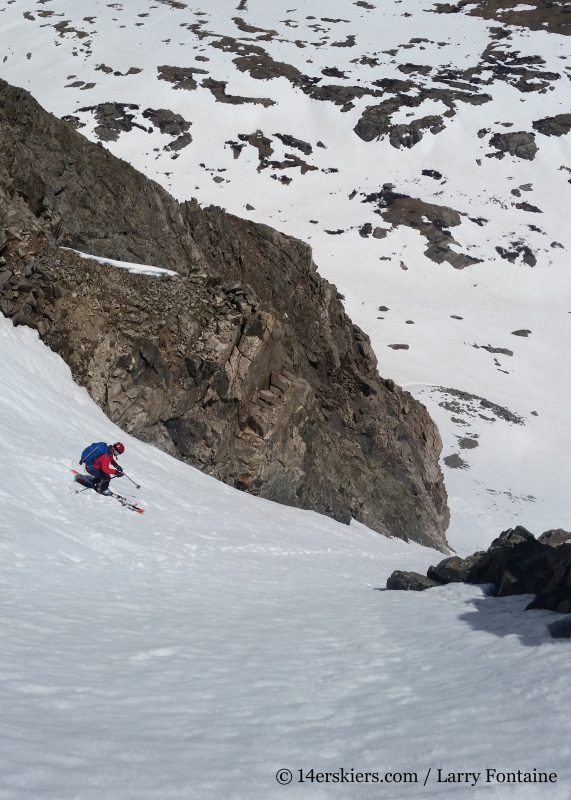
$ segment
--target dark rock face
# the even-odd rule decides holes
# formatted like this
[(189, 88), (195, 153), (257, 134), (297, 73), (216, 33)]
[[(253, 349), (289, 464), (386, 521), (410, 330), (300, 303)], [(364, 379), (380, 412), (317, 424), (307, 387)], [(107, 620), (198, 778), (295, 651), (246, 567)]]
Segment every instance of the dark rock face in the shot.
[[(24, 91), (0, 82), (0, 248), (0, 308), (14, 323), (35, 326), (45, 342), (65, 358), (75, 378), (114, 421), (125, 430), (233, 486), (276, 501), (321, 512), (347, 523), (352, 516), (374, 529), (447, 551), (444, 532), (448, 523), (446, 496), (438, 461), (442, 441), (424, 406), (389, 380), (380, 379), (368, 338), (346, 317), (334, 287), (318, 276), (309, 246), (267, 227), (234, 217), (215, 207), (202, 210), (195, 201), (179, 204), (166, 191), (46, 112)], [(103, 257), (176, 270), (172, 279), (136, 275), (79, 257), (61, 245)]]
[(138, 110), (138, 106), (133, 104), (119, 103), (110, 103), (102, 103), (96, 106), (91, 106), (78, 109), (78, 113), (89, 112), (93, 112), (98, 123), (95, 129), (98, 138), (104, 141), (117, 141), (121, 132), (128, 132), (135, 127), (144, 128), (140, 125), (134, 122), (135, 115), (127, 112)]
[(218, 81), (211, 78), (207, 78), (202, 81), (201, 85), (211, 91), (217, 102), (235, 105), (250, 104), (259, 104), (268, 107), (276, 104), (271, 98), (256, 98), (233, 95), (228, 95), (226, 92), (227, 81)]
[(566, 135), (571, 129), (571, 114), (560, 114), (553, 117), (544, 118), (533, 122), (532, 127), (540, 133), (547, 136), (559, 136)]
[(165, 65), (157, 68), (159, 80), (164, 80), (173, 83), (175, 89), (182, 89), (190, 91), (195, 90), (198, 85), (193, 75), (200, 74), (208, 75), (208, 71), (200, 68), (191, 67), (191, 68), (176, 67)]
[(497, 133), (492, 136), (489, 143), (500, 152), (496, 156), (502, 158), (504, 154), (508, 153), (513, 156), (526, 160), (533, 160), (538, 149), (535, 140), (535, 135), (524, 131), (512, 132), (503, 134)]
[(306, 155), (311, 155), (313, 151), (311, 144), (298, 139), (288, 134), (283, 134), (277, 133), (273, 134), (282, 141), (282, 143), (289, 147), (292, 147), (298, 149)]
[(409, 124), (401, 124), (392, 126), (390, 131), (389, 140), (392, 146), (399, 150), (402, 147), (411, 148), (423, 138), (423, 130), (429, 129), (431, 133), (435, 134), (441, 132), (445, 127), (441, 117), (436, 115), (431, 115), (415, 120)]
[(465, 582), (470, 568), (475, 562), (476, 557), (482, 554), (478, 553), (468, 559), (462, 559), (456, 556), (445, 559), (436, 566), (429, 567), (427, 574), (428, 578), (440, 584), (445, 584), (457, 582)]
[[(490, 546), (487, 551), (478, 552), (465, 559), (454, 556), (443, 560), (436, 566), (431, 566), (428, 570), (426, 579), (413, 573), (394, 572), (387, 581), (387, 589), (423, 589), (454, 582), (477, 584), (495, 584), (498, 597), (522, 594), (536, 594), (535, 599), (527, 605), (526, 610), (540, 608), (563, 613), (571, 613), (571, 534), (562, 529), (554, 529), (546, 532), (537, 539), (525, 527), (520, 526), (503, 532)], [(558, 624), (553, 635), (571, 637), (571, 627), (567, 620), (563, 630)]]
[(185, 120), (182, 116), (167, 109), (157, 109), (147, 108), (143, 113), (143, 117), (149, 119), (152, 124), (159, 129), (161, 133), (175, 136), (179, 136), (188, 131), (191, 123)]

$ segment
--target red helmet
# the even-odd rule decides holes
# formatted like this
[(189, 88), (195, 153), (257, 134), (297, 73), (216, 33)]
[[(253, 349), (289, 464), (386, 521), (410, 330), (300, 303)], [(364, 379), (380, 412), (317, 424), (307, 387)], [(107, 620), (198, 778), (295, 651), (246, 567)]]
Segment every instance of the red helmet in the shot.
[(112, 447), (116, 452), (116, 453), (120, 454), (124, 453), (125, 449), (124, 445), (120, 442), (118, 442), (114, 444), (113, 443)]

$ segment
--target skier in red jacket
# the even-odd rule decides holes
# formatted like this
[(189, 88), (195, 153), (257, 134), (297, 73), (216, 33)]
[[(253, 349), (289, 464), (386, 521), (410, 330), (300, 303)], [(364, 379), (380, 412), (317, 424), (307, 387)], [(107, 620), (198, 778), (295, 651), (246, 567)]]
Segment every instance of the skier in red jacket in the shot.
[(120, 441), (108, 447), (108, 452), (98, 456), (92, 463), (84, 465), (87, 471), (94, 478), (93, 487), (99, 493), (106, 495), (110, 494), (109, 487), (109, 483), (112, 476), (122, 477), (123, 473), (122, 467), (116, 462), (115, 457), (123, 453), (125, 449)]

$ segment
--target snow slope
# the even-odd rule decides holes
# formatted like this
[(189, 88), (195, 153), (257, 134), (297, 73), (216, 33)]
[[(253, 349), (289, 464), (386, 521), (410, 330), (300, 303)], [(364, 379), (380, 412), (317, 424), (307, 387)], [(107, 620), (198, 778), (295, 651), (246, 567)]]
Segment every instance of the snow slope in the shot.
[[(71, 0), (1, 0), (0, 5), (0, 76), (27, 89), (54, 114), (75, 117), (83, 134), (97, 141), (96, 107), (105, 103), (123, 104), (120, 128), (103, 144), (183, 199), (195, 196), (204, 204), (214, 203), (309, 241), (321, 273), (339, 286), (351, 318), (371, 336), (381, 373), (408, 387), (427, 404), (440, 427), (445, 444), (443, 465), (452, 508), (450, 543), (459, 550), (486, 547), (499, 530), (519, 522), (533, 529), (569, 525), (568, 481), (571, 476), (571, 442), (568, 393), (571, 312), (567, 199), (571, 189), (571, 135), (550, 136), (534, 131), (533, 121), (570, 111), (569, 38), (469, 16), (470, 5), (462, 13), (436, 14), (430, 0), (367, 3), (348, 0), (286, 0), (217, 0), (213, 2)], [(423, 202), (449, 207), (464, 215), (451, 232), (458, 244), (451, 249), (482, 261), (460, 270), (425, 257), (426, 239), (409, 226), (389, 227), (366, 198), (386, 185)], [(387, 136), (364, 142), (353, 130), (366, 108), (397, 96), (380, 90), (382, 80), (411, 81), (390, 121), (394, 126), (438, 114), (445, 129), (425, 135), (414, 147), (395, 149)], [(504, 407), (525, 424), (483, 419), (478, 413), (458, 415), (440, 405), (447, 399), (432, 386), (463, 391)], [(490, 137), (512, 131), (533, 132), (538, 150), (533, 161), (508, 154), (499, 161)], [(175, 152), (170, 148), (175, 139), (143, 112), (163, 108), (181, 116), (193, 141)], [(295, 75), (321, 80), (315, 86), (351, 87), (372, 92), (345, 103), (316, 99)], [(282, 65), (280, 78), (237, 62), (254, 48), (262, 49), (266, 63)], [(413, 98), (438, 90), (471, 92), (492, 98), (481, 104), (430, 96), (415, 106)], [(248, 137), (260, 130), (271, 148), (265, 155)], [(382, 240), (360, 232), (366, 224), (389, 232)], [(174, 78), (165, 68), (187, 69), (186, 78)], [(462, 71), (478, 69), (471, 84)], [(522, 86), (521, 70), (534, 73)], [(523, 260), (531, 252), (536, 266)]]
[[(489, 598), (479, 588), (457, 585), (422, 593), (383, 592), (387, 576), (396, 568), (424, 570), (441, 555), (377, 535), (357, 524), (346, 527), (327, 518), (244, 495), (149, 446), (125, 436), (73, 382), (66, 364), (39, 341), (36, 332), (0, 319), (0, 582), (3, 588), (0, 621), (0, 800), (110, 800), (322, 798), (484, 798), (567, 799), (570, 791), (568, 641), (550, 639), (546, 625), (555, 615), (542, 611), (521, 613), (529, 597)], [(89, 491), (75, 494), (71, 472), (83, 447), (91, 440), (125, 441), (124, 468), (143, 486), (137, 497), (146, 511), (140, 516)], [(298, 769), (328, 772), (418, 773), (418, 784), (299, 784)], [(557, 772), (557, 782), (546, 786), (485, 783), (485, 769)], [(437, 770), (482, 772), (475, 787), (436, 782)], [(279, 786), (274, 775), (283, 768), (295, 773), (291, 786)]]

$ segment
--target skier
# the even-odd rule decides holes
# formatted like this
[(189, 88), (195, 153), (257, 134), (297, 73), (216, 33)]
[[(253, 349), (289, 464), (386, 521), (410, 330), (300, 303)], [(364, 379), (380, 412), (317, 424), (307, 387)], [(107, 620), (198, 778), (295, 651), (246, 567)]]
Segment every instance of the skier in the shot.
[[(96, 451), (88, 453), (86, 457), (82, 456), (82, 461), (85, 465), (86, 471), (94, 478), (93, 487), (98, 493), (105, 495), (110, 495), (109, 487), (109, 483), (112, 476), (121, 477), (123, 474), (123, 468), (116, 462), (115, 457), (123, 453), (125, 449), (124, 445), (120, 441), (112, 445), (107, 445), (104, 443), (99, 443)], [(95, 444), (92, 448), (96, 448)]]

